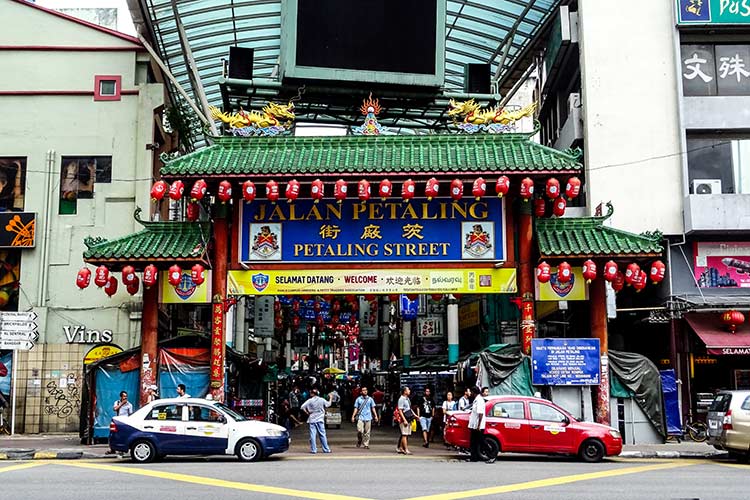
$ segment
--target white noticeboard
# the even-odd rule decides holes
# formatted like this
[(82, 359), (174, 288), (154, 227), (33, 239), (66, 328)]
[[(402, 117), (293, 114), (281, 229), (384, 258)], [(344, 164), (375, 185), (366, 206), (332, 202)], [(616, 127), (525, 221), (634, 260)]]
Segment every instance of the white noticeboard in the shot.
[(17, 354), (17, 350), (31, 350), (34, 346), (34, 342), (38, 339), (37, 326), (35, 322), (37, 315), (34, 311), (2, 311), (0, 314), (0, 349), (9, 349), (13, 351), (12, 370), (11, 380), (12, 386), (11, 390), (12, 394), (11, 415), (11, 437), (15, 434), (17, 384), (17, 367), (18, 363)]

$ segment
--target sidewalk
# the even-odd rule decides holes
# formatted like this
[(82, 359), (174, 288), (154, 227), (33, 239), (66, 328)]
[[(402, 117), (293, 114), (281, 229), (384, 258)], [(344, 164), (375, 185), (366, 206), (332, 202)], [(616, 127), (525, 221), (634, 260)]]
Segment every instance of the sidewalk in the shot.
[[(5, 436), (0, 437), (0, 460), (63, 459), (116, 459), (116, 455), (107, 455), (108, 445), (102, 444), (89, 446), (81, 444), (77, 434), (42, 434), (40, 435), (17, 435), (13, 437)], [(328, 438), (334, 456), (349, 456), (353, 457), (395, 455), (396, 443), (398, 437), (395, 429), (388, 427), (373, 427), (370, 450), (356, 447), (356, 429), (350, 423), (344, 423), (341, 429), (328, 429)], [(663, 459), (724, 457), (726, 453), (719, 451), (704, 443), (684, 442), (652, 445), (625, 445), (620, 457), (628, 459), (657, 458)], [(439, 437), (428, 448), (423, 448), (421, 435), (413, 434), (410, 439), (410, 448), (414, 455), (450, 459), (458, 457), (456, 451), (446, 448)], [(310, 456), (307, 426), (302, 426), (292, 430), (292, 443), (288, 452), (283, 456)]]

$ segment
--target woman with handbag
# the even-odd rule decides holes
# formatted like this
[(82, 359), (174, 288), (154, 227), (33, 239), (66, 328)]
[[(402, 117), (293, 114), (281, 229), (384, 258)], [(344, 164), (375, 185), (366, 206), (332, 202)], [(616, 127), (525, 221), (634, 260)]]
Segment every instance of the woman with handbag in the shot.
[(404, 386), (401, 390), (401, 396), (398, 401), (397, 408), (398, 419), (400, 434), (399, 441), (396, 453), (409, 455), (413, 454), (408, 450), (408, 437), (412, 431), (410, 422), (416, 418), (411, 408), (411, 402), (409, 397), (410, 393), (409, 387)]

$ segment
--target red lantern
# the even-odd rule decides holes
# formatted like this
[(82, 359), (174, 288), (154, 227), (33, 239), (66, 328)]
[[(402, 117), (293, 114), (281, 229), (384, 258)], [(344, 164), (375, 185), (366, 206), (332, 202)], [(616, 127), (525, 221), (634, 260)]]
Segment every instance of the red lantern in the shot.
[(195, 285), (200, 286), (205, 280), (205, 271), (204, 267), (200, 264), (194, 264), (191, 269), (191, 278)]
[(477, 202), (486, 194), (486, 189), (487, 187), (486, 182), (481, 176), (474, 181), (472, 188), (472, 194)]
[(528, 202), (533, 196), (534, 192), (534, 185), (533, 180), (527, 177), (521, 181), (520, 192), (520, 196), (523, 198), (524, 202)]
[(441, 294), (432, 294), (431, 297), (432, 300), (436, 302), (440, 302), (442, 299), (443, 295)]
[(621, 291), (624, 288), (625, 284), (625, 278), (624, 273), (620, 272), (622, 271), (617, 271), (616, 275), (614, 279), (611, 284), (613, 289), (616, 293)]
[(595, 263), (591, 260), (586, 260), (583, 265), (582, 274), (585, 280), (589, 283), (596, 278), (597, 272), (597, 267)]
[(645, 271), (639, 270), (637, 277), (634, 279), (633, 284), (634, 289), (638, 292), (644, 289), (647, 284), (648, 277)]
[(542, 198), (537, 198), (534, 202), (534, 212), (537, 217), (544, 217), (544, 216), (546, 212), (546, 203), (544, 199)]
[(415, 182), (411, 179), (407, 179), (403, 184), (401, 194), (403, 202), (408, 202), (414, 197), (415, 193)]
[(639, 275), (640, 271), (640, 267), (635, 263), (632, 263), (627, 266), (625, 274), (625, 281), (627, 285), (632, 285)]
[(619, 271), (617, 265), (614, 261), (610, 260), (605, 265), (604, 269), (603, 276), (606, 281), (613, 282), (616, 278)]
[(571, 281), (572, 275), (572, 268), (567, 262), (563, 262), (558, 265), (558, 281), (561, 283), (567, 283)]
[(110, 276), (107, 281), (107, 282), (104, 287), (104, 290), (106, 294), (110, 297), (111, 297), (116, 293), (118, 286), (118, 282), (114, 276)]
[(395, 302), (399, 300), (399, 295), (397, 294), (390, 294), (389, 293), (388, 298), (390, 302)]
[(109, 277), (109, 271), (107, 267), (103, 265), (96, 268), (94, 282), (98, 287), (102, 287), (106, 285), (108, 281)]
[(184, 190), (184, 183), (180, 180), (175, 180), (171, 185), (169, 189), (169, 195), (170, 199), (177, 201), (183, 196)]
[(186, 217), (188, 221), (193, 222), (198, 220), (200, 213), (200, 208), (198, 203), (191, 202), (187, 204), (186, 213)]
[(744, 323), (746, 317), (740, 312), (735, 310), (731, 310), (726, 312), (722, 316), (722, 321), (727, 327), (730, 333), (735, 333), (738, 326)]
[(295, 179), (291, 179), (293, 180), (288, 181), (285, 192), (285, 196), (288, 203), (292, 203), (298, 198), (300, 191), (300, 183)]
[(300, 308), (300, 301), (295, 299), (292, 302), (292, 310), (294, 313), (298, 313)]
[(418, 300), (419, 295), (417, 294), (411, 293), (413, 294), (407, 294), (407, 298), (411, 301), (415, 301)]
[(330, 302), (333, 300), (334, 296), (330, 294), (326, 294), (322, 296), (323, 298), (326, 302)]
[(336, 181), (334, 189), (334, 196), (338, 203), (340, 204), (346, 199), (347, 195), (348, 187), (347, 183), (342, 178)]
[(231, 200), (232, 196), (232, 187), (230, 182), (226, 180), (222, 180), (219, 184), (217, 195), (218, 199), (224, 204)]
[(553, 199), (557, 198), (560, 194), (560, 185), (559, 181), (555, 178), (551, 178), (547, 180), (546, 187), (546, 194), (549, 199)]
[(143, 277), (143, 282), (145, 287), (148, 288), (155, 285), (157, 281), (158, 277), (158, 272), (157, 268), (153, 264), (149, 264), (144, 268)]
[(369, 200), (371, 193), (370, 183), (367, 180), (363, 179), (358, 182), (358, 196), (359, 200), (363, 203)]
[(579, 178), (575, 177), (572, 177), (567, 180), (565, 191), (566, 196), (570, 199), (576, 198), (580, 192), (581, 182)]
[(666, 268), (663, 262), (658, 260), (653, 262), (650, 271), (650, 277), (653, 283), (656, 284), (660, 283), (665, 277)]
[(276, 329), (279, 330), (283, 328), (283, 319), (282, 317), (277, 315), (274, 319), (274, 324)]
[(273, 180), (269, 180), (266, 184), (266, 195), (269, 201), (273, 203), (277, 202), (279, 198), (279, 188), (277, 182)]
[(293, 316), (292, 317), (292, 326), (295, 331), (298, 329), (299, 329), (300, 324), (300, 320), (299, 316), (295, 315)]
[(463, 182), (459, 179), (455, 179), (451, 182), (450, 191), (450, 195), (453, 200), (458, 201), (462, 199), (463, 193)]
[(311, 184), (311, 197), (314, 201), (314, 203), (318, 203), (324, 196), (324, 183), (319, 179), (315, 179)]
[(364, 295), (365, 300), (366, 300), (369, 302), (376, 300), (377, 296), (374, 294), (368, 294)]
[(127, 286), (137, 282), (138, 278), (135, 273), (134, 267), (129, 265), (123, 267), (122, 272), (122, 280), (123, 284)]
[(459, 293), (454, 293), (452, 294), (454, 298), (454, 299), (459, 300), (462, 298), (463, 294)]
[(91, 272), (88, 268), (84, 267), (78, 271), (76, 280), (76, 284), (80, 289), (84, 289), (88, 287), (90, 283), (91, 277)]
[(257, 193), (255, 185), (252, 181), (248, 180), (243, 183), (242, 187), (242, 191), (243, 199), (248, 203), (252, 202), (255, 198)]
[(154, 183), (151, 190), (151, 197), (153, 201), (161, 201), (168, 190), (168, 186), (166, 182), (162, 180), (159, 180)]
[(198, 179), (194, 184), (191, 190), (190, 194), (192, 202), (200, 201), (205, 195), (207, 191), (207, 183), (202, 179)]
[(562, 217), (565, 214), (567, 203), (564, 197), (560, 196), (553, 201), (553, 214), (558, 217)]
[(182, 270), (179, 266), (175, 264), (168, 269), (168, 281), (173, 287), (177, 287), (179, 285), (182, 278)]
[(497, 181), (495, 188), (496, 190), (497, 196), (501, 198), (509, 192), (510, 184), (509, 178), (506, 176), (500, 176)]
[(140, 279), (136, 276), (135, 275), (135, 280), (133, 283), (126, 286), (126, 290), (130, 295), (134, 295), (138, 293), (140, 286)]
[(537, 266), (536, 272), (537, 280), (541, 283), (548, 283), (551, 278), (551, 266), (544, 261)]
[(379, 183), (379, 195), (382, 200), (386, 200), (390, 196), (392, 195), (392, 184), (389, 180), (385, 179)]
[(425, 189), (425, 194), (428, 201), (431, 201), (433, 198), (438, 196), (439, 188), (439, 183), (436, 178), (432, 177), (427, 181)]

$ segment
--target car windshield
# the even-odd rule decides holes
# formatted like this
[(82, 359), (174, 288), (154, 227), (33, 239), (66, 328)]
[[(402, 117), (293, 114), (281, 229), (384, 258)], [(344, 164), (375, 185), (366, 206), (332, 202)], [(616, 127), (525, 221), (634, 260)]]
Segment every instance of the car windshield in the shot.
[(224, 404), (216, 402), (218, 403), (214, 403), (214, 406), (220, 409), (225, 413), (232, 417), (236, 421), (243, 421), (247, 420), (247, 418), (239, 414)]
[(709, 411), (714, 412), (726, 412), (729, 408), (731, 400), (731, 394), (727, 393), (719, 393), (715, 398), (710, 406)]

